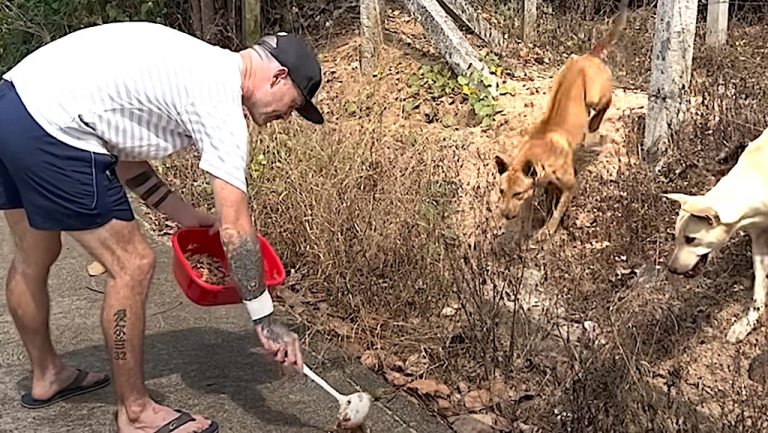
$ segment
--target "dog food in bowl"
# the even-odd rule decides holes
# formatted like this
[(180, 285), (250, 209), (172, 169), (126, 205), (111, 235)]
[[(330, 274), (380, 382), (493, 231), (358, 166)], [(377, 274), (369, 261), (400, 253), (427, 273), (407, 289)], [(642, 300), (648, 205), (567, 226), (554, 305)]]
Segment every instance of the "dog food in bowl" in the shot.
[(216, 286), (223, 286), (227, 284), (228, 276), (219, 259), (215, 257), (204, 254), (193, 254), (189, 252), (184, 254), (192, 269), (201, 280), (208, 284)]

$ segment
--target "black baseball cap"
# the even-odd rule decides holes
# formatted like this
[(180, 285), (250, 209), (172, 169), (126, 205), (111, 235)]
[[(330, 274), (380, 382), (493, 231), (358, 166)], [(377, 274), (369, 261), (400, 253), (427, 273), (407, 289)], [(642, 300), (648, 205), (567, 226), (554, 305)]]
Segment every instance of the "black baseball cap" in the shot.
[(304, 99), (304, 104), (295, 110), (304, 118), (315, 124), (324, 124), (324, 117), (312, 101), (322, 82), (321, 68), (316, 55), (308, 46), (302, 38), (294, 34), (281, 32), (274, 35), (266, 36), (259, 41), (258, 45), (266, 49), (276, 61), (286, 68), (291, 79), (298, 88)]

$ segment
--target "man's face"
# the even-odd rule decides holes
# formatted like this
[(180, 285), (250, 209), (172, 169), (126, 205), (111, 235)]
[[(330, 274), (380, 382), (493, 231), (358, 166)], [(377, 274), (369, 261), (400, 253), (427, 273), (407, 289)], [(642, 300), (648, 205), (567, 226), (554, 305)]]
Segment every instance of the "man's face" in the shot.
[(281, 119), (287, 119), (294, 110), (303, 104), (303, 97), (291, 80), (285, 68), (280, 68), (274, 72), (267, 82), (257, 88), (252, 101), (248, 101), (247, 107), (255, 123), (261, 126), (265, 125), (270, 122)]

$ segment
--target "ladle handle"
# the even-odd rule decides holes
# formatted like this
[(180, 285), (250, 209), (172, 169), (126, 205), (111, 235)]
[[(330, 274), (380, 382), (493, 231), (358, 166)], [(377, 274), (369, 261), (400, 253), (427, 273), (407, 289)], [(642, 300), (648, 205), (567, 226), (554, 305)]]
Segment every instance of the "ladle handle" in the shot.
[(303, 370), (304, 374), (323, 388), (337, 399), (340, 403), (344, 401), (345, 397), (338, 392), (324, 380), (316, 374), (304, 363)]

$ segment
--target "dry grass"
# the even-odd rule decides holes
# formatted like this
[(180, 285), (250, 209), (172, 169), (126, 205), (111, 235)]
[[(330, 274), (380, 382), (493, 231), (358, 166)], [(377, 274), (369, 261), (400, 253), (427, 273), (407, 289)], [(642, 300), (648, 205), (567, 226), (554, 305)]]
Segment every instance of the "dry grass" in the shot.
[[(414, 392), (441, 415), (450, 416), (472, 411), (493, 413), (550, 432), (648, 432), (764, 431), (767, 420), (763, 386), (747, 379), (767, 334), (760, 328), (741, 346), (725, 345), (724, 336), (733, 320), (743, 313), (751, 288), (751, 266), (746, 239), (736, 238), (700, 279), (681, 281), (663, 270), (677, 208), (659, 196), (665, 191), (703, 192), (733, 165), (739, 147), (758, 135), (768, 114), (764, 28), (735, 28), (728, 48), (695, 54), (692, 92), (697, 102), (662, 179), (637, 158), (645, 120), (641, 109), (620, 113), (612, 123), (616, 157), (604, 153), (580, 172), (581, 188), (558, 236), (543, 248), (521, 247), (512, 239), (494, 236), (492, 154), (500, 144), (494, 141), (498, 131), (442, 124), (403, 110), (408, 75), (435, 56), (429, 49), (405, 50), (393, 44), (385, 49), (385, 68), (375, 77), (360, 77), (355, 68), (356, 38), (336, 38), (323, 49), (326, 77), (321, 103), (328, 111), (329, 125), (318, 129), (296, 121), (255, 130), (250, 178), (252, 208), (257, 228), (269, 239), (292, 274), (283, 290), (282, 305), (308, 325), (309, 338), (337, 339), (349, 353), (400, 386), (432, 378), (449, 385), (449, 395)], [(507, 65), (514, 70), (553, 73), (565, 56), (588, 47), (593, 23), (569, 18), (545, 22), (544, 34), (536, 47), (512, 47), (528, 56)], [(646, 7), (630, 18), (630, 31), (611, 58), (617, 80), (629, 87), (643, 87), (647, 79), (652, 11)], [(211, 206), (210, 191), (192, 156), (187, 153), (163, 165), (163, 173), (200, 206)], [(455, 102), (443, 101), (435, 107), (439, 116), (464, 116), (467, 110)], [(406, 17), (391, 15), (390, 28), (419, 41)], [(535, 113), (521, 103), (519, 113), (510, 113), (517, 123)], [(572, 42), (561, 37), (565, 27), (573, 30)], [(535, 107), (542, 107), (545, 95), (539, 88)], [(476, 404), (484, 389), (489, 394), (482, 404)]]

